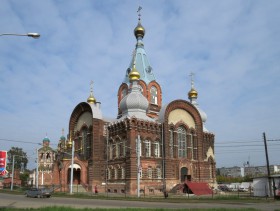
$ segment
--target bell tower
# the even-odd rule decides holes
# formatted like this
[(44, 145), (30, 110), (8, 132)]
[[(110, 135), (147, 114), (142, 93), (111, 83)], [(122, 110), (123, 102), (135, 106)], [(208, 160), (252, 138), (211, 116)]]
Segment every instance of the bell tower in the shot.
[[(149, 62), (144, 46), (143, 39), (145, 35), (145, 29), (141, 23), (141, 7), (139, 7), (138, 11), (138, 23), (134, 30), (134, 34), (136, 38), (136, 45), (134, 50), (133, 57), (131, 60), (130, 64), (126, 71), (124, 81), (120, 86), (118, 92), (118, 110), (120, 107), (120, 102), (128, 93), (130, 87), (129, 75), (133, 68), (134, 63), (140, 75), (139, 82), (140, 87), (142, 95), (148, 99), (149, 105), (147, 112), (147, 115), (152, 118), (157, 118), (160, 110), (162, 106), (162, 93), (160, 85), (157, 82), (154, 74), (153, 69)], [(118, 118), (122, 117), (119, 109)]]

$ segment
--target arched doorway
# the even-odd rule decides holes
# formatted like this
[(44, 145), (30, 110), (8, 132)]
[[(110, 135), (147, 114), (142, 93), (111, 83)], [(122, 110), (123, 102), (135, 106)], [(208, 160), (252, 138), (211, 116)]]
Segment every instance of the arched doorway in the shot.
[(189, 180), (190, 182), (191, 179), (191, 175), (188, 175), (188, 168), (184, 167), (182, 167), (181, 170), (181, 182), (186, 182), (184, 181)]
[[(81, 182), (81, 167), (77, 164), (73, 164), (73, 184), (80, 184)], [(68, 184), (70, 184), (71, 178), (71, 164), (68, 168)]]

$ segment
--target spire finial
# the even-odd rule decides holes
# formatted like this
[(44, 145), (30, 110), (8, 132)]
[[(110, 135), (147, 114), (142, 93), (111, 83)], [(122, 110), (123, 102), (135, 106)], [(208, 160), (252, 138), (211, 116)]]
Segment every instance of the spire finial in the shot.
[(93, 94), (93, 80), (91, 80), (90, 83), (90, 93)]
[(142, 8), (143, 7), (139, 6), (137, 11), (138, 15), (138, 19), (140, 22), (141, 18), (141, 13), (140, 13), (142, 9)]
[(138, 24), (134, 30), (134, 34), (137, 39), (138, 41), (138, 39), (142, 39), (143, 38), (145, 34), (145, 30), (143, 26), (141, 24), (141, 15), (140, 10), (141, 12), (142, 8), (140, 5), (137, 11), (138, 15)]
[(196, 99), (198, 94), (194, 87), (194, 79), (193, 79), (195, 74), (192, 72), (188, 75), (191, 77), (191, 89), (188, 93), (188, 97), (191, 101), (191, 102), (195, 101), (193, 100)]
[(62, 136), (64, 136), (64, 128), (62, 128)]
[(92, 103), (91, 104), (96, 102), (96, 100), (93, 95), (93, 82), (91, 79), (90, 86), (90, 95), (87, 100), (88, 103)]
[(194, 88), (194, 75), (195, 75), (192, 71), (189, 76), (190, 76), (191, 80), (191, 88)]

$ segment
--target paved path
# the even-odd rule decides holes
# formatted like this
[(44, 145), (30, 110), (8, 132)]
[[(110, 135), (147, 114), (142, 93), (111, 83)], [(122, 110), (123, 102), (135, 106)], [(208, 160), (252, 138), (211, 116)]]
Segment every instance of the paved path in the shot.
[(10, 194), (0, 193), (0, 207), (27, 208), (34, 208), (54, 206), (61, 206), (77, 208), (125, 208), (129, 207), (131, 208), (135, 207), (142, 208), (158, 208), (173, 209), (196, 208), (253, 208), (259, 210), (269, 211), (273, 211), (280, 208), (280, 201), (270, 202), (251, 203), (241, 202), (231, 202), (220, 203), (216, 202), (208, 203), (188, 203), (190, 202), (182, 203), (154, 202), (130, 201), (115, 200), (95, 199), (88, 199), (66, 198), (59, 197), (45, 198), (27, 198), (22, 195), (16, 195)]

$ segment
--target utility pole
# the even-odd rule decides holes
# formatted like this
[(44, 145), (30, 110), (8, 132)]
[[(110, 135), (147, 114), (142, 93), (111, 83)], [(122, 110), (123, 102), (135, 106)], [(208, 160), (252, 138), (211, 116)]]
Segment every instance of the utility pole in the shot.
[(13, 190), (14, 178), (14, 167), (15, 159), (15, 155), (13, 155), (12, 166), (12, 173), (11, 186), (11, 192)]
[(108, 126), (109, 126), (107, 123), (106, 128), (106, 163), (105, 176), (106, 184), (105, 191), (107, 195), (108, 198), (108, 172), (109, 174), (108, 169), (108, 158), (109, 160), (108, 156), (109, 150), (108, 146), (109, 138), (109, 133)]
[(162, 149), (162, 170), (163, 186), (163, 190), (164, 196), (166, 199), (167, 195), (166, 188), (165, 171), (165, 153), (164, 148), (165, 150), (164, 142), (165, 144), (164, 139), (164, 123), (162, 123), (161, 133)]
[(268, 152), (267, 148), (267, 144), (266, 135), (264, 131), (263, 136), (265, 149), (266, 159), (267, 173), (268, 177), (269, 189), (270, 196), (272, 195), (272, 191), (273, 191), (273, 195), (275, 199), (275, 193), (274, 188), (275, 184), (274, 183), (274, 179), (273, 182), (273, 186), (272, 188), (271, 182), (271, 178), (269, 164)]

